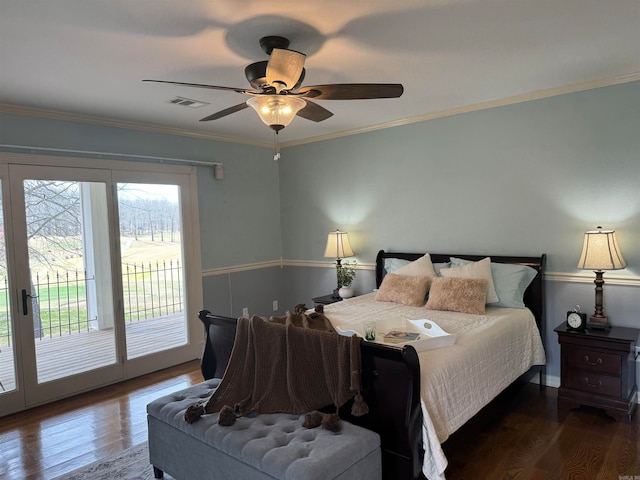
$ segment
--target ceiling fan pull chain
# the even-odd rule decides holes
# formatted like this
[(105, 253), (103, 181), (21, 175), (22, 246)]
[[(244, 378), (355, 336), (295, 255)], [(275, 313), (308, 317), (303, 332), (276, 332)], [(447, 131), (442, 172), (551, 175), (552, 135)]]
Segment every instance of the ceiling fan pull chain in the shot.
[(274, 155), (273, 160), (277, 162), (280, 158), (280, 154), (278, 142), (278, 132), (274, 130)]

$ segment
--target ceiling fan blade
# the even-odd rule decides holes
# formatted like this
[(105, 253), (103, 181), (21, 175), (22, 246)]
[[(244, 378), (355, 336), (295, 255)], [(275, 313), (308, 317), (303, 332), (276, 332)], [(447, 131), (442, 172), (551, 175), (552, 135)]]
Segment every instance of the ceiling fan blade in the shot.
[(278, 92), (281, 90), (288, 90), (293, 88), (299, 80), (303, 70), (306, 57), (306, 55), (292, 50), (285, 49), (273, 48), (266, 70), (266, 79), (269, 84), (275, 87)]
[(367, 99), (390, 98), (397, 98), (401, 96), (404, 90), (402, 84), (376, 84), (355, 83), (351, 84), (332, 84), (312, 86), (307, 86), (300, 89), (298, 93), (305, 96), (302, 98), (310, 98), (318, 100), (348, 100)]
[(334, 114), (318, 104), (305, 99), (306, 106), (297, 112), (297, 115), (301, 117), (315, 122), (319, 122), (328, 119)]
[(200, 120), (201, 122), (205, 121), (209, 121), (218, 119), (242, 110), (249, 106), (245, 102), (240, 104), (230, 107), (208, 116)]
[(145, 79), (143, 82), (161, 83), (177, 85), (191, 87), (201, 88), (218, 90), (233, 91), (239, 93), (244, 94), (259, 93), (253, 91), (242, 88), (211, 85), (205, 84), (200, 84), (180, 82), (170, 81), (157, 80), (153, 80)]

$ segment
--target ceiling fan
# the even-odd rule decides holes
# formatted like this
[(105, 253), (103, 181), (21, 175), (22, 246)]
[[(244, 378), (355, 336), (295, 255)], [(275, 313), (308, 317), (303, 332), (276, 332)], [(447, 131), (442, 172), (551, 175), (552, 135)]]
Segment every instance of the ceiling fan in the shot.
[(216, 120), (249, 107), (255, 110), (263, 122), (277, 133), (289, 124), (296, 115), (312, 121), (319, 122), (330, 118), (333, 113), (316, 103), (315, 100), (345, 100), (391, 98), (399, 98), (403, 92), (403, 86), (399, 84), (384, 84), (362, 83), (332, 84), (301, 87), (305, 74), (304, 66), (306, 55), (288, 48), (290, 43), (288, 39), (278, 36), (267, 36), (260, 39), (260, 45), (263, 51), (271, 56), (269, 60), (252, 63), (245, 68), (245, 76), (253, 89), (159, 80), (143, 80), (143, 82), (164, 83), (192, 87), (236, 92), (252, 97), (245, 102), (227, 108), (201, 119), (200, 121)]

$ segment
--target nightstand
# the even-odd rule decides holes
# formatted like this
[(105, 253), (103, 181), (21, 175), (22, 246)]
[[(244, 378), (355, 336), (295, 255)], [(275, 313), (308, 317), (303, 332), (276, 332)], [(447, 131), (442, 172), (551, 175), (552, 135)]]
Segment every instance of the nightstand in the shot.
[(614, 326), (608, 331), (587, 329), (583, 332), (567, 330), (565, 322), (553, 330), (558, 333), (558, 341), (561, 347), (561, 385), (558, 391), (558, 413), (567, 413), (569, 409), (584, 405), (601, 408), (609, 415), (619, 421), (630, 423), (636, 404), (637, 387), (636, 382), (636, 360), (635, 347), (638, 343), (640, 329)]
[(323, 296), (317, 297), (312, 299), (315, 305), (329, 305), (337, 302), (342, 301), (342, 298), (336, 295), (335, 297), (333, 294), (329, 294)]

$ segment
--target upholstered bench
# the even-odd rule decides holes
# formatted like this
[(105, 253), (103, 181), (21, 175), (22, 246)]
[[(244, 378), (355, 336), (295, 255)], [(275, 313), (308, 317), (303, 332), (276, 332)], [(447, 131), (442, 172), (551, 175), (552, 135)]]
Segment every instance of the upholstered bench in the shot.
[(341, 420), (341, 431), (336, 433), (320, 428), (308, 429), (301, 426), (305, 415), (265, 414), (238, 418), (234, 425), (228, 427), (217, 425), (217, 414), (206, 415), (192, 425), (183, 420), (183, 413), (189, 405), (206, 400), (221, 381), (213, 379), (153, 401), (147, 407), (149, 455), (156, 479), (162, 477), (164, 471), (178, 480), (225, 479), (242, 480), (333, 480), (372, 480), (381, 479), (381, 460), (379, 434)]

